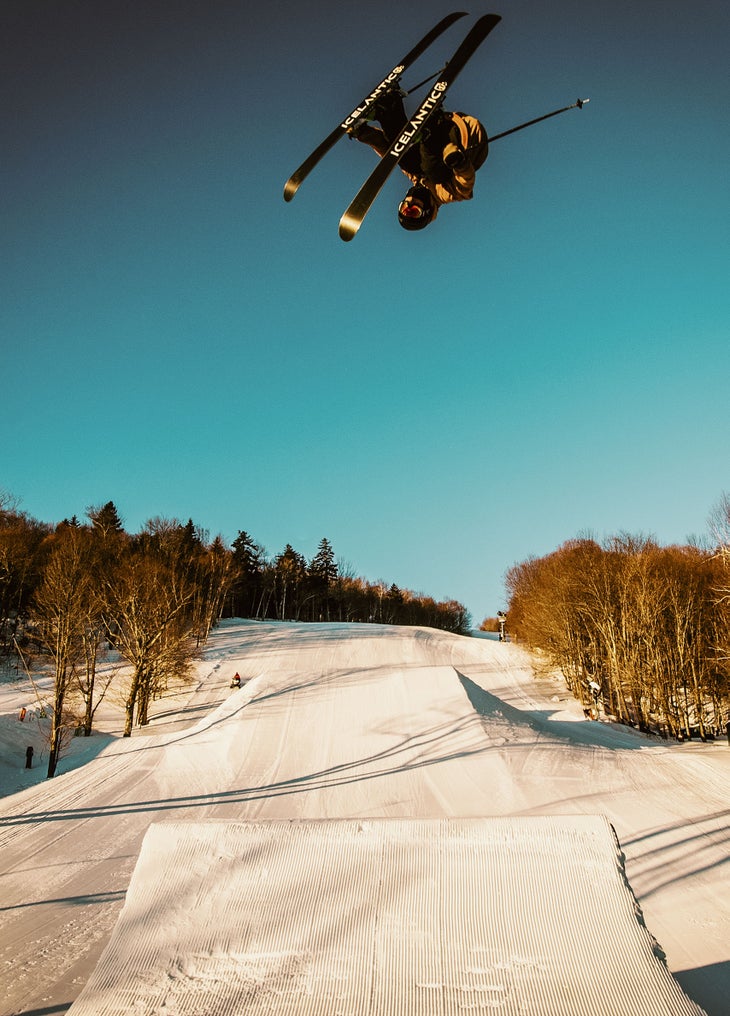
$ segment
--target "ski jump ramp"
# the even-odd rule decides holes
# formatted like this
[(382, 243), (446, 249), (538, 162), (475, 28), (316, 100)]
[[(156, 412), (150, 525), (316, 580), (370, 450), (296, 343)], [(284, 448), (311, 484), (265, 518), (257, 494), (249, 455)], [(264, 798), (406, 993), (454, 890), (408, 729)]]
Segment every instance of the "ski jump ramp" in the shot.
[(470, 1013), (516, 1016), (698, 1016), (703, 1011), (684, 994), (667, 969), (660, 948), (649, 933), (624, 872), (622, 853), (611, 825), (601, 816), (519, 818), (159, 823), (148, 829), (119, 922), (90, 980), (69, 1011), (72, 1016), (262, 1016), (270, 1013), (315, 1016), (460, 1016)]

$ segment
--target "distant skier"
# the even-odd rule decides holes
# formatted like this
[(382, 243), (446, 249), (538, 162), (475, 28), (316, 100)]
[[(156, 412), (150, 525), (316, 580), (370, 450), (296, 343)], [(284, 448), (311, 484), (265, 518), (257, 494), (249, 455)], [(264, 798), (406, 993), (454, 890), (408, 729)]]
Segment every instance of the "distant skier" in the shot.
[[(488, 139), (486, 130), (476, 118), (464, 114), (442, 110), (432, 123), (427, 126), (419, 143), (412, 146), (401, 160), (400, 167), (413, 183), (398, 207), (399, 224), (407, 230), (420, 230), (434, 220), (442, 204), (472, 199), (476, 173), (486, 160), (488, 153)], [(350, 130), (350, 136), (370, 146), (382, 157), (409, 121), (403, 106), (403, 94), (398, 90), (390, 89), (378, 100), (368, 115), (370, 120), (378, 120), (381, 129), (364, 120)]]

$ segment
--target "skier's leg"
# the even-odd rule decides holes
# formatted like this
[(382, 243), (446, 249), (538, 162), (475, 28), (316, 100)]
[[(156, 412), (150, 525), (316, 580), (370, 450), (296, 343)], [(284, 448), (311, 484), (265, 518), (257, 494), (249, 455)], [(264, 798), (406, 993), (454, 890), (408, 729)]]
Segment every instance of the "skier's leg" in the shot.
[[(391, 142), (396, 139), (408, 122), (403, 105), (403, 94), (398, 90), (389, 90), (376, 105), (377, 115), (385, 135)], [(420, 149), (420, 145), (414, 144), (401, 161), (400, 168), (407, 174), (413, 176), (420, 176), (422, 171)]]
[(381, 157), (388, 151), (389, 145), (388, 139), (382, 130), (367, 123), (361, 123), (353, 128), (350, 132), (350, 136), (356, 140), (368, 145)]
[(421, 156), (420, 145), (416, 143), (408, 150), (399, 163), (401, 169), (408, 175), (412, 177), (420, 177), (424, 175), (423, 166)]
[(399, 90), (392, 89), (385, 92), (376, 102), (368, 114), (368, 121), (377, 120), (383, 129), (379, 129), (370, 122), (363, 122), (356, 124), (350, 132), (351, 137), (370, 146), (382, 157), (388, 150), (391, 142), (401, 131), (407, 120), (403, 104), (403, 98)]
[(395, 139), (405, 125), (407, 120), (403, 104), (403, 96), (399, 89), (389, 89), (376, 101), (373, 111), (373, 115), (380, 123), (386, 137), (391, 141)]

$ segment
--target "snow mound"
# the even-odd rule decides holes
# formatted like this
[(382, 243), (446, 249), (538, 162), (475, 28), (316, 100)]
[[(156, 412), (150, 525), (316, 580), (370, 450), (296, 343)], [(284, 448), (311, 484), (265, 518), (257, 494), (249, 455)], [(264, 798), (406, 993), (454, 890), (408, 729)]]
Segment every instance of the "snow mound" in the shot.
[(647, 930), (623, 869), (623, 856), (611, 825), (602, 817), (584, 816), (522, 818), (329, 820), (152, 824), (147, 832), (121, 916), (96, 969), (69, 1012), (74, 1016), (117, 1016), (121, 1013), (235, 1016), (266, 1013), (359, 1016), (484, 1013), (578, 1016), (697, 1016), (703, 1011), (685, 996), (668, 971), (660, 949)]

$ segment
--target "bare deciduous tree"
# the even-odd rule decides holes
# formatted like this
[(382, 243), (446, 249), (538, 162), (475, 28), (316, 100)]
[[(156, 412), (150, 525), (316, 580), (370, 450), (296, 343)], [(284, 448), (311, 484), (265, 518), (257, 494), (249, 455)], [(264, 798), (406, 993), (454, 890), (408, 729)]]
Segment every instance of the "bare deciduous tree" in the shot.
[(177, 561), (167, 559), (159, 546), (143, 543), (123, 554), (106, 582), (107, 624), (111, 641), (134, 669), (125, 707), (124, 737), (130, 736), (137, 709), (137, 723), (146, 724), (150, 699), (173, 667), (180, 673), (191, 657), (195, 622), (192, 607), (196, 590)]
[(727, 710), (727, 670), (720, 668), (715, 648), (720, 641), (721, 615), (715, 593), (720, 557), (696, 547), (660, 547), (652, 540), (623, 534), (606, 541), (603, 547), (590, 540), (572, 541), (551, 554), (513, 567), (508, 574), (510, 630), (561, 669), (571, 689), (588, 706), (593, 698), (601, 700), (607, 713), (645, 729), (656, 726), (676, 736), (690, 736), (695, 729), (703, 738), (719, 727)]
[(61, 527), (52, 539), (53, 543), (40, 586), (36, 592), (32, 615), (37, 626), (39, 641), (52, 657), (55, 670), (49, 750), (48, 777), (54, 777), (65, 738), (78, 722), (78, 718), (70, 707), (70, 696), (77, 667), (82, 657), (92, 592), (88, 534), (83, 530), (68, 526)]

